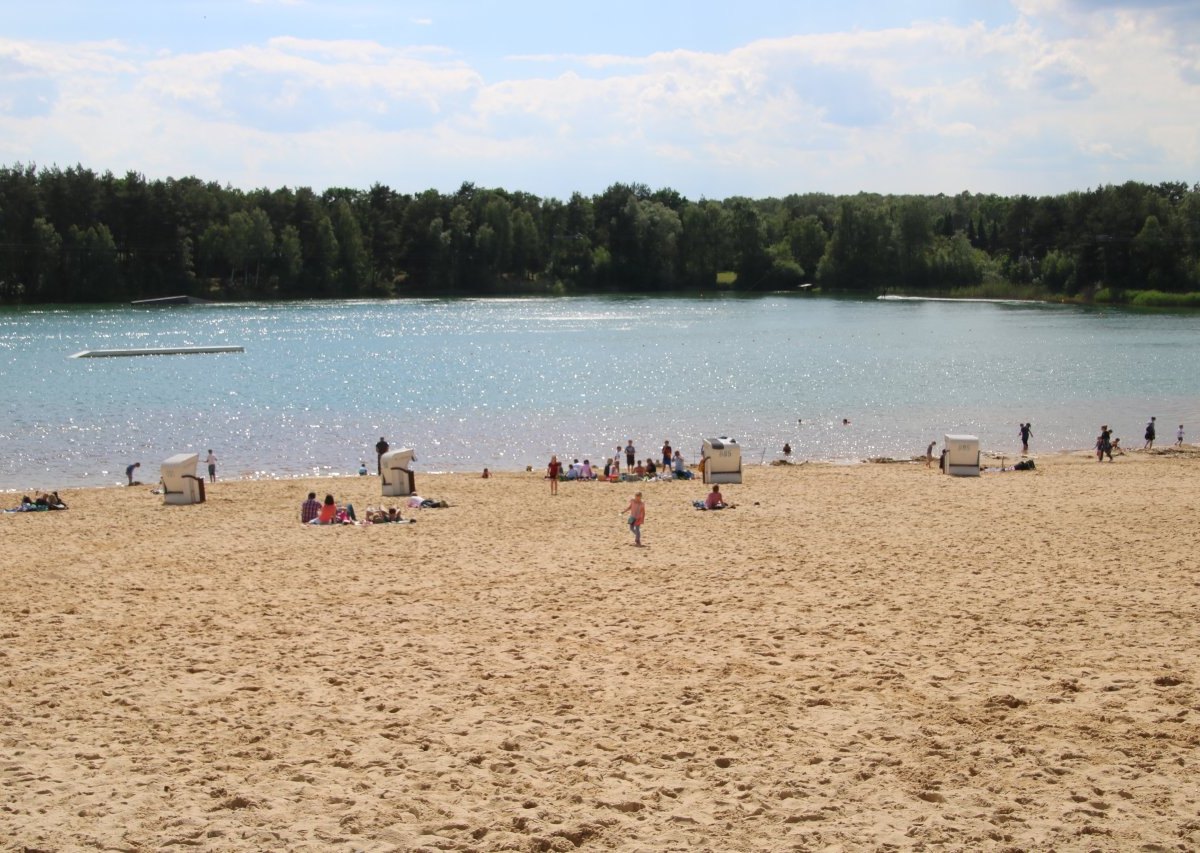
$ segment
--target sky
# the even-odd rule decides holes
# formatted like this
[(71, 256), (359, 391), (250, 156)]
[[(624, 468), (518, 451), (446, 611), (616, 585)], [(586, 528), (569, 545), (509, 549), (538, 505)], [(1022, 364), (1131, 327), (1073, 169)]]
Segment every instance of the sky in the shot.
[(346, 0), (111, 0), (44, 0), (6, 4), (0, 36), (0, 163), (141, 173), (151, 180), (192, 176), (240, 188), (388, 186), (400, 192), (453, 191), (465, 182), (565, 200), (574, 192), (593, 195), (618, 182), (673, 189), (689, 198), (767, 197), (810, 192), (1055, 194), (1128, 181), (1200, 181), (1200, 2), (1192, 0), (931, 0), (885, 3), (874, 0), (648, 0), (587, 3), (541, 0)]

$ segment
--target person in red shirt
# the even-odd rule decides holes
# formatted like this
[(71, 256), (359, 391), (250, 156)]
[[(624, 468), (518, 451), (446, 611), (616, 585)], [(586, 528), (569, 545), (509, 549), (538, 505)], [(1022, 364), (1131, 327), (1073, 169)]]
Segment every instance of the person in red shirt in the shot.
[(555, 496), (558, 492), (558, 480), (562, 469), (556, 455), (553, 454), (547, 468), (547, 475), (550, 481), (550, 493)]
[(627, 523), (635, 538), (634, 546), (642, 548), (641, 535), (641, 530), (645, 520), (646, 510), (641, 491), (637, 492), (624, 510), (627, 515)]

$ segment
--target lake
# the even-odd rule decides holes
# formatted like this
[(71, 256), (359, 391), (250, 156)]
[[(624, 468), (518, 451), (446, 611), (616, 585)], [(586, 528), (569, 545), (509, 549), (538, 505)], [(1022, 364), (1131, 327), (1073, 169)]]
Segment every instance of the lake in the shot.
[[(352, 474), (364, 459), (373, 470), (377, 438), (416, 449), (418, 471), (541, 468), (551, 453), (600, 461), (631, 437), (643, 457), (668, 439), (693, 462), (704, 437), (734, 436), (749, 464), (773, 460), (787, 441), (796, 459), (846, 460), (914, 456), (947, 433), (975, 433), (985, 451), (1018, 452), (1018, 423), (1033, 422), (1033, 453), (1090, 447), (1101, 423), (1112, 424), (1125, 445), (1140, 447), (1144, 423), (1156, 414), (1161, 444), (1171, 444), (1179, 423), (1189, 424), (1189, 441), (1200, 437), (1200, 314), (1022, 303), (844, 299), (770, 294), (747, 297), (585, 297), (226, 304), (166, 307), (48, 306), (0, 309), (0, 386), (8, 415), (1, 423), (0, 488), (23, 490), (123, 483), (126, 464), (142, 461), (141, 479), (154, 482), (160, 461), (175, 453), (216, 451), (224, 478)], [(84, 349), (242, 345), (244, 353), (89, 359), (68, 358)]]

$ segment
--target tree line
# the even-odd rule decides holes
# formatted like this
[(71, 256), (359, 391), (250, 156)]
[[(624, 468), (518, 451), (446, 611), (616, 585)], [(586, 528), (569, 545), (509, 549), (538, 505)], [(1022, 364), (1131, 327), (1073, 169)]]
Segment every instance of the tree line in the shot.
[(720, 287), (749, 292), (815, 285), (826, 291), (960, 295), (1018, 295), (1081, 300), (1143, 300), (1186, 305), (1200, 289), (1200, 184), (1131, 182), (1053, 196), (804, 194), (762, 199), (689, 200), (673, 190), (617, 182), (596, 196), (574, 193), (567, 201), (465, 183), (454, 193), (401, 193), (379, 183), (367, 189), (266, 188), (246, 191), (193, 177), (149, 181), (135, 171), (119, 177), (78, 166), (66, 169), (18, 165), (0, 168), (0, 302), (106, 302), (180, 295), (222, 300), (334, 298), (533, 293), (710, 291)]

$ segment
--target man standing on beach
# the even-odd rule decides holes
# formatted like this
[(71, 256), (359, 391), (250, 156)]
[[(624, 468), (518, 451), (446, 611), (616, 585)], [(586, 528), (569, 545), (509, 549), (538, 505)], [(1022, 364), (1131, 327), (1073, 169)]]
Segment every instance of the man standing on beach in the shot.
[(133, 478), (135, 471), (140, 466), (140, 462), (136, 462), (126, 467), (125, 472), (127, 476), (127, 485), (131, 486), (135, 483)]
[(1177, 439), (1175, 445), (1178, 448), (1182, 448), (1184, 440), (1184, 425), (1180, 424), (1177, 431)]
[(1110, 462), (1113, 462), (1112, 449), (1112, 432), (1107, 425), (1102, 425), (1100, 434), (1097, 439), (1096, 448), (1098, 461), (1102, 462), (1106, 454)]
[(1146, 427), (1144, 436), (1145, 440), (1144, 450), (1152, 450), (1154, 441), (1156, 437), (1156, 431), (1155, 424), (1156, 418), (1152, 416)]
[(927, 448), (926, 455), (926, 467), (930, 469), (932, 462), (932, 452), (936, 444), (936, 440), (930, 442)]
[(210, 483), (215, 483), (217, 458), (210, 448), (207, 455), (206, 462)]
[(389, 451), (389, 445), (383, 436), (381, 436), (375, 447), (377, 454), (377, 473), (381, 475), (382, 473), (382, 455)]
[(635, 459), (636, 451), (632, 439), (629, 439), (625, 448), (625, 452), (627, 464), (626, 469), (632, 471), (637, 460)]
[(1031, 434), (1031, 423), (1021, 423), (1019, 432), (1022, 444), (1022, 454), (1027, 456), (1029, 441)]

